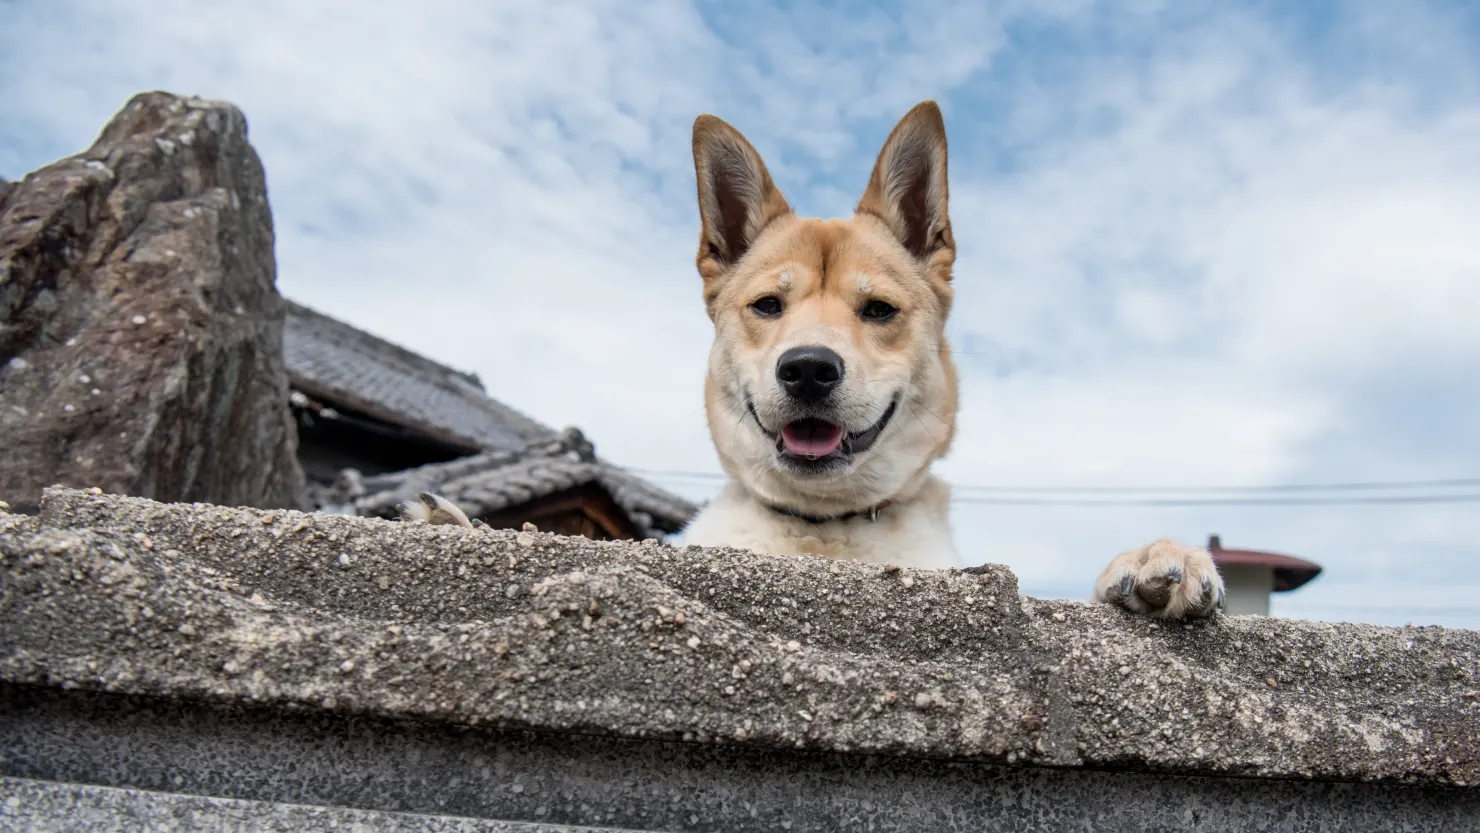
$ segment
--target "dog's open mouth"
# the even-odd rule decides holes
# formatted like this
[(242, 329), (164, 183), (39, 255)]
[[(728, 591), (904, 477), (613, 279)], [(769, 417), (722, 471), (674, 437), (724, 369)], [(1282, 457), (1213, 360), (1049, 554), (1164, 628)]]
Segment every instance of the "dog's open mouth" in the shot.
[(847, 433), (840, 426), (819, 418), (806, 418), (786, 424), (776, 435), (768, 432), (751, 406), (751, 413), (764, 433), (774, 438), (778, 454), (787, 462), (807, 464), (818, 463), (844, 462), (868, 450), (878, 438), (894, 414), (898, 402), (892, 402), (879, 420), (861, 432)]
[(797, 421), (784, 426), (780, 434), (780, 442), (781, 450), (792, 455), (814, 459), (827, 456), (838, 450), (843, 445), (844, 433), (840, 427), (820, 419), (810, 418)]

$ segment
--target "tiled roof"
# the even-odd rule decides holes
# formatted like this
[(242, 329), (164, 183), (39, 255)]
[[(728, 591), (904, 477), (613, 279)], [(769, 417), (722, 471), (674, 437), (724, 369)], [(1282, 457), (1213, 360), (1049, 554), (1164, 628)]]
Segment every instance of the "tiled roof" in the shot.
[(285, 357), (293, 386), (310, 396), (325, 399), (339, 407), (353, 409), (445, 443), (471, 451), (482, 449), (519, 449), (534, 441), (553, 439), (557, 432), (488, 396), (476, 376), (450, 368), (304, 306), (288, 301), (284, 339)]
[(456, 503), (472, 516), (495, 512), (571, 488), (594, 483), (604, 487), (648, 538), (679, 531), (697, 510), (690, 502), (657, 488), (597, 458), (591, 445), (577, 429), (567, 428), (557, 439), (535, 443), (517, 451), (492, 450), (473, 456), (397, 472), (360, 478), (350, 477), (344, 485), (347, 502), (359, 515), (386, 516), (394, 514), (398, 505), (424, 491), (436, 492)]
[(344, 472), (338, 485), (319, 488), (321, 504), (362, 515), (391, 515), (398, 504), (423, 491), (436, 491), (474, 515), (493, 512), (591, 482), (605, 488), (645, 534), (654, 537), (679, 530), (696, 512), (695, 506), (599, 459), (580, 431), (571, 427), (560, 433), (489, 397), (477, 377), (448, 367), (289, 300), (284, 339), (286, 358), (293, 386), (309, 396), (321, 398), (338, 407), (349, 408), (467, 450), (470, 455), (447, 462), (363, 478), (353, 471)]

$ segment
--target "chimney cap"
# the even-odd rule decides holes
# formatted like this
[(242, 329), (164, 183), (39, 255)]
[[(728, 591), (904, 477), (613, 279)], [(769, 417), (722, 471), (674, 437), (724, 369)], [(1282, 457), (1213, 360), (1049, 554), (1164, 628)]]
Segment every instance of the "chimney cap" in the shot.
[(1309, 582), (1323, 571), (1318, 564), (1286, 554), (1254, 550), (1224, 549), (1219, 535), (1211, 535), (1207, 547), (1215, 562), (1220, 568), (1232, 565), (1246, 565), (1272, 568), (1274, 575), (1274, 592), (1286, 592), (1297, 588)]

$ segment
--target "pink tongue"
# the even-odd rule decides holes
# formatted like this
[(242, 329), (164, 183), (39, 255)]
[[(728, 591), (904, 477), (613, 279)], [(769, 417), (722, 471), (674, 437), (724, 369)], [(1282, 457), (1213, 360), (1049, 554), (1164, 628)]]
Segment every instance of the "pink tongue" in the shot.
[(785, 426), (782, 431), (782, 437), (785, 449), (793, 455), (812, 457), (824, 457), (838, 449), (841, 443), (843, 435), (841, 428), (821, 421), (808, 420)]

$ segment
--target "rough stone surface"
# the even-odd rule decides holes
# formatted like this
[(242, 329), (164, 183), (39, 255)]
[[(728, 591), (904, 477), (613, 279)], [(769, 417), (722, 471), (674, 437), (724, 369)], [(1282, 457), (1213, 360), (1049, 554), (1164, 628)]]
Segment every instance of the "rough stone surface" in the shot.
[(1245, 617), (1171, 626), (1133, 618), (1107, 607), (1021, 598), (1011, 572), (991, 565), (981, 573), (895, 569), (809, 558), (561, 538), (535, 533), (400, 524), (381, 520), (181, 505), (49, 489), (38, 517), (0, 516), (0, 681), (227, 704), (257, 704), (500, 730), (536, 730), (731, 746), (1140, 771), (1467, 786), (1480, 777), (1480, 633), (1439, 628), (1392, 628)]
[(1463, 833), (1480, 832), (1480, 790), (1257, 778), (1182, 777), (1064, 767), (1008, 766), (717, 744), (620, 740), (578, 734), (482, 730), (330, 712), (195, 704), (189, 701), (0, 684), (0, 774), (50, 782), (124, 787), (134, 791), (141, 813), (174, 804), (159, 791), (265, 802), (653, 831), (867, 831), (871, 833), (1061, 833), (1074, 830), (1101, 833), (1301, 833), (1305, 831)]
[(148, 92), (132, 98), (87, 151), (45, 167), (0, 190), (0, 435), (5, 437), (6, 461), (0, 469), (0, 496), (19, 510), (33, 510), (45, 486), (60, 483), (156, 498), (266, 507), (306, 506), (303, 475), (297, 464), (282, 346), (283, 303), (276, 291), (272, 225), (261, 164), (247, 140), (245, 118), (229, 104)]
[[(580, 833), (594, 828), (461, 818), (442, 815), (410, 814), (164, 793), (0, 777), (0, 829), (46, 833), (111, 833), (123, 830), (145, 830), (155, 833), (210, 830), (219, 833), (294, 833), (298, 831), (351, 831), (355, 833)], [(610, 833), (623, 833), (615, 828), (602, 828)]]

